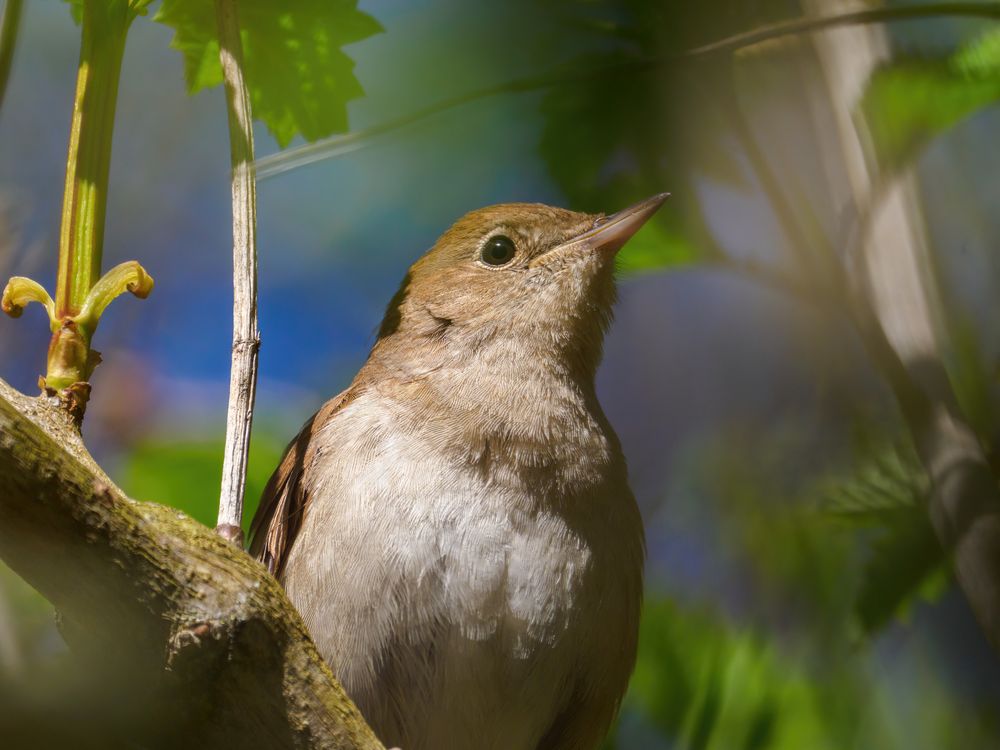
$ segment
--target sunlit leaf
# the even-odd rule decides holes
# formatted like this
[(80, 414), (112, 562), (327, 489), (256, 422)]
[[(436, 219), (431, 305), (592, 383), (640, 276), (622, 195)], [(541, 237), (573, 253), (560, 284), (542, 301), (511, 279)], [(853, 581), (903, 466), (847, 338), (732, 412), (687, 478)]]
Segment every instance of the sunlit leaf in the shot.
[[(254, 117), (264, 122), (281, 146), (286, 146), (297, 134), (310, 141), (348, 129), (346, 102), (362, 96), (363, 90), (353, 74), (354, 62), (341, 50), (344, 46), (364, 39), (382, 30), (377, 21), (357, 8), (357, 0), (290, 0), (283, 2), (268, 0), (243, 0), (239, 5), (246, 73)], [(172, 45), (183, 53), (188, 87), (192, 93), (222, 82), (214, 4), (203, 0), (164, 0), (154, 19), (175, 29)]]
[(892, 62), (875, 72), (869, 81), (860, 104), (860, 112), (868, 126), (874, 150), (880, 164), (889, 168), (897, 168), (903, 165), (934, 137), (980, 109), (1000, 99), (1000, 30), (993, 30), (948, 58), (933, 60), (901, 60)]
[(646, 605), (642, 620), (638, 661), (625, 706), (628, 711), (639, 711), (669, 739), (669, 746), (692, 750), (706, 748), (741, 748), (752, 750), (767, 748), (833, 748), (839, 746), (837, 729), (828, 725), (823, 714), (823, 694), (826, 687), (811, 682), (805, 668), (777, 653), (770, 645), (750, 632), (733, 629), (726, 622), (707, 613), (684, 610), (665, 601), (654, 601)]
[(702, 259), (703, 255), (700, 249), (693, 244), (689, 238), (670, 228), (665, 220), (648, 222), (628, 243), (618, 255), (618, 268), (624, 274), (655, 270), (689, 264)]
[(996, 76), (1000, 75), (1000, 28), (996, 28), (981, 35), (978, 39), (962, 48), (954, 55), (953, 62), (954, 67), (957, 71), (972, 75)]

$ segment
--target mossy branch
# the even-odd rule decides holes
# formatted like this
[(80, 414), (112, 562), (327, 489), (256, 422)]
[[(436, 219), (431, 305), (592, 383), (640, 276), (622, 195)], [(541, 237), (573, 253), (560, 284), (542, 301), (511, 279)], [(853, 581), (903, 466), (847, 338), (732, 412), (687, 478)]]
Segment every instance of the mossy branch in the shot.
[(145, 747), (253, 748), (323, 748), (383, 750), (380, 744), (321, 659), (304, 626), (279, 584), (245, 553), (176, 510), (128, 499), (90, 458), (67, 414), (44, 399), (28, 399), (0, 381), (0, 557), (56, 606), (67, 641), (80, 658), (93, 661), (95, 673), (114, 676), (115, 694), (139, 696), (149, 715), (162, 717), (133, 740)]

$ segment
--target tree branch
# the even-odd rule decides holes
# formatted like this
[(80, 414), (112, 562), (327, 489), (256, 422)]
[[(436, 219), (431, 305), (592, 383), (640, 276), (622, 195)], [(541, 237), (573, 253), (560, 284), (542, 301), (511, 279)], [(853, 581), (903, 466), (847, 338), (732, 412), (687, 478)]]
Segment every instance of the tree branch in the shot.
[(304, 626), (278, 583), (247, 555), (177, 510), (127, 499), (91, 459), (66, 414), (43, 399), (28, 399), (0, 381), (0, 557), (53, 603), (60, 614), (63, 633), (73, 650), (99, 674), (112, 675), (116, 693), (130, 698), (160, 721), (139, 740), (144, 747), (267, 748), (323, 748), (383, 750), (380, 744), (321, 659)]

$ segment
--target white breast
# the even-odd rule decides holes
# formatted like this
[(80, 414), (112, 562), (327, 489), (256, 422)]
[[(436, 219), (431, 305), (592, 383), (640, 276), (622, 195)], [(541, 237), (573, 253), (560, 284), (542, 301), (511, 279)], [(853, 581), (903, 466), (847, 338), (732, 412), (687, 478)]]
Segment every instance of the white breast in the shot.
[[(350, 694), (385, 741), (399, 744), (407, 750), (464, 748), (533, 749), (569, 696), (580, 660), (602, 652), (596, 633), (615, 638), (615, 621), (595, 625), (595, 601), (615, 604), (615, 572), (606, 560), (595, 566), (595, 554), (605, 554), (599, 536), (614, 532), (606, 526), (611, 505), (633, 502), (630, 497), (581, 497), (575, 516), (554, 508), (523, 486), (500, 484), (439, 452), (433, 440), (398, 427), (399, 413), (373, 395), (363, 395), (336, 416), (317, 437), (332, 450), (306, 469), (311, 500), (309, 510), (289, 559), (285, 584), (321, 650)], [(633, 629), (635, 616), (624, 601), (621, 629)], [(635, 566), (633, 555), (620, 563)]]

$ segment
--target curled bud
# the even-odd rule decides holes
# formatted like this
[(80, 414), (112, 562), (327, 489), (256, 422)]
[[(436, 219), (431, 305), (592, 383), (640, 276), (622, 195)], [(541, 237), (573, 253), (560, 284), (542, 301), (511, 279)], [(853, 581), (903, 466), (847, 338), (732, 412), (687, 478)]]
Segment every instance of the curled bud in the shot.
[(43, 287), (36, 282), (25, 277), (12, 277), (7, 283), (0, 301), (0, 308), (6, 314), (14, 318), (20, 317), (25, 306), (31, 302), (38, 302), (45, 307), (53, 331), (57, 330), (59, 325), (55, 317), (55, 306), (53, 300)]
[(75, 321), (85, 330), (92, 333), (105, 309), (113, 299), (127, 291), (139, 298), (146, 298), (153, 289), (154, 283), (152, 278), (137, 261), (128, 261), (113, 268), (101, 277), (90, 291), (79, 314), (75, 317)]

